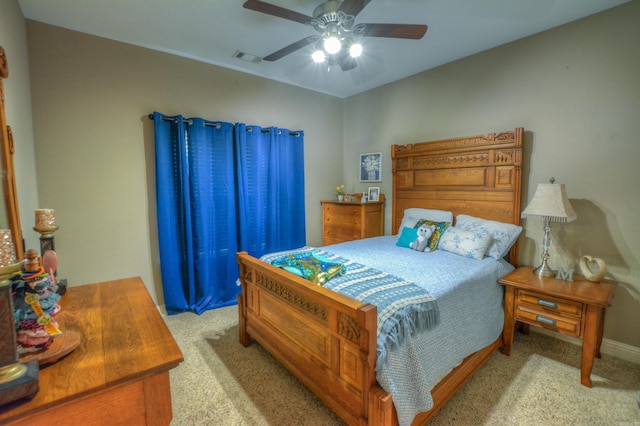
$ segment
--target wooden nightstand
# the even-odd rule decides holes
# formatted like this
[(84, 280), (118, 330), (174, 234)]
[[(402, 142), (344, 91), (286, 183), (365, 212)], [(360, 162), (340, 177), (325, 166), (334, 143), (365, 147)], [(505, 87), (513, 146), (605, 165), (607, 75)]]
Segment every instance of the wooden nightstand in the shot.
[(573, 282), (538, 276), (532, 273), (532, 267), (521, 267), (499, 280), (500, 285), (505, 286), (504, 346), (502, 350), (503, 354), (509, 355), (512, 347), (516, 322), (538, 326), (553, 331), (582, 339), (581, 376), (581, 385), (592, 387), (590, 376), (594, 361), (594, 356), (600, 358), (600, 349), (603, 333), (605, 309), (611, 305), (617, 283), (611, 280), (606, 280), (596, 283), (585, 280), (582, 276), (574, 275)]
[(370, 202), (321, 201), (322, 209), (322, 244), (326, 245), (383, 235), (384, 231), (384, 195), (380, 195), (380, 201)]

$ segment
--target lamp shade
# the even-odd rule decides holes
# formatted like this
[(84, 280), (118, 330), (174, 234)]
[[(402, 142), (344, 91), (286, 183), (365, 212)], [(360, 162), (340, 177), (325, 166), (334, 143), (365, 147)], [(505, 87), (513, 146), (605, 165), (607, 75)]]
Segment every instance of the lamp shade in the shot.
[(550, 221), (563, 222), (570, 222), (576, 219), (577, 216), (566, 194), (565, 188), (564, 184), (557, 184), (552, 183), (548, 184), (539, 184), (533, 198), (520, 216), (524, 218), (529, 217), (536, 217)]

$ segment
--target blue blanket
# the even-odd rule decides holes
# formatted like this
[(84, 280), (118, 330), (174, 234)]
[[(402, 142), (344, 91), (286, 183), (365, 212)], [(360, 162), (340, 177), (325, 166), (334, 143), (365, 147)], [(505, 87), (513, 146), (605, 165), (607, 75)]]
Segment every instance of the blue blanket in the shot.
[(322, 283), (325, 287), (364, 303), (369, 303), (377, 307), (377, 369), (386, 362), (388, 352), (402, 345), (408, 337), (437, 325), (439, 321), (439, 313), (436, 299), (427, 291), (411, 282), (319, 249), (307, 249), (262, 256), (262, 260), (277, 266), (291, 266), (290, 260), (297, 257), (308, 258), (312, 254), (316, 257), (344, 267), (342, 274), (337, 274)]

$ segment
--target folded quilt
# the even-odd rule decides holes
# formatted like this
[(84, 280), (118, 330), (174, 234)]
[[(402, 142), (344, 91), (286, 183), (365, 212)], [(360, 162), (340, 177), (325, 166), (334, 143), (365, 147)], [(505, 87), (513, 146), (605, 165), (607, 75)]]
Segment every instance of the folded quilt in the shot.
[(274, 266), (282, 268), (315, 283), (319, 285), (325, 285), (327, 281), (336, 276), (343, 274), (347, 270), (342, 264), (328, 260), (317, 254), (308, 252), (293, 253), (279, 257), (271, 262)]
[(436, 326), (439, 321), (439, 313), (436, 299), (426, 290), (411, 282), (338, 256), (323, 250), (305, 248), (303, 249), (266, 255), (261, 258), (265, 262), (280, 266), (289, 264), (288, 260), (300, 254), (302, 258), (314, 257), (332, 265), (340, 265), (341, 271), (325, 281), (323, 285), (327, 288), (364, 303), (369, 303), (377, 307), (377, 366), (385, 364), (388, 351), (398, 347), (404, 343), (408, 337)]

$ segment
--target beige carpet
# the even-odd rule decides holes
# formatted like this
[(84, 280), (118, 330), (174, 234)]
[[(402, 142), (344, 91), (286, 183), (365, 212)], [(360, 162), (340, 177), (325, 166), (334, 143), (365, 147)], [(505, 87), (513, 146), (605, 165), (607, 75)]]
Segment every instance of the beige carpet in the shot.
[[(640, 366), (605, 355), (600, 359), (596, 359), (592, 375), (593, 388), (582, 387), (579, 382), (580, 347), (533, 331), (528, 337), (517, 333), (511, 357), (496, 353), (433, 419), (430, 424), (439, 425), (640, 425), (640, 409), (636, 400), (640, 387)], [(187, 313), (164, 318), (184, 354), (185, 361), (170, 373), (174, 419), (171, 425), (339, 425), (344, 424), (313, 395), (256, 343), (246, 349), (237, 342), (237, 306), (207, 312), (200, 316)]]

